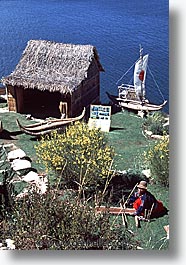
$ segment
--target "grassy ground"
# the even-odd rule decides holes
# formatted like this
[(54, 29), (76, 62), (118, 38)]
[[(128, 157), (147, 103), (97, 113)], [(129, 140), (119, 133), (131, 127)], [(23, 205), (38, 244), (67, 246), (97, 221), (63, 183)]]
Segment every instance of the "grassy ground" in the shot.
[[(114, 167), (118, 170), (124, 170), (130, 168), (134, 168), (136, 165), (136, 161), (140, 155), (147, 146), (149, 141), (143, 136), (142, 131), (142, 119), (133, 114), (131, 114), (128, 112), (118, 112), (112, 116), (111, 129), (108, 135), (109, 144), (113, 146), (116, 154), (114, 163)], [(2, 121), (4, 130), (0, 137), (0, 143), (12, 143), (21, 148), (26, 152), (26, 154), (32, 158), (34, 166), (39, 170), (44, 170), (41, 166), (36, 164), (37, 159), (35, 155), (34, 145), (37, 145), (38, 139), (34, 137), (20, 132), (18, 127), (16, 123), (16, 119), (19, 119), (21, 123), (25, 125), (28, 124), (33, 123), (33, 121), (27, 120), (25, 115), (22, 115), (18, 113), (10, 112), (0, 112), (0, 120)]]
[[(141, 155), (150, 142), (142, 133), (142, 127), (143, 119), (135, 115), (128, 112), (127, 110), (123, 112), (119, 112), (113, 115), (112, 114), (111, 130), (108, 135), (110, 144), (114, 146), (116, 152), (115, 165), (118, 170), (124, 170), (138, 168), (138, 161), (140, 164)], [(129, 229), (134, 232), (134, 238), (140, 242), (140, 246), (145, 249), (168, 249), (168, 241), (166, 238), (166, 234), (163, 227), (169, 223), (169, 219), (168, 216), (165, 216), (149, 223), (145, 222), (141, 222), (142, 229), (136, 229), (133, 217), (128, 216)], [(164, 205), (169, 209), (169, 194), (168, 189), (157, 185), (149, 185), (149, 191), (156, 196), (159, 200), (163, 201)]]
[(0, 121), (1, 119), (3, 125), (3, 129), (4, 129), (0, 137), (0, 144), (5, 143), (3, 144), (7, 144), (11, 143), (18, 147), (19, 148), (23, 149), (27, 156), (29, 156), (32, 160), (32, 165), (39, 171), (43, 171), (44, 169), (41, 165), (37, 164), (37, 158), (35, 152), (34, 146), (37, 145), (38, 138), (33, 137), (25, 134), (21, 132), (20, 131), (18, 125), (17, 127), (16, 119), (20, 119), (18, 120), (24, 125), (33, 123), (33, 121), (28, 121), (25, 116), (18, 113), (10, 112), (0, 112)]
[(119, 112), (113, 115), (112, 116), (111, 125), (111, 129), (108, 135), (109, 141), (111, 145), (115, 148), (116, 155), (115, 160), (115, 165), (117, 170), (123, 170), (136, 167), (136, 163), (140, 154), (144, 151), (147, 146), (149, 142), (142, 133), (142, 124), (143, 120), (141, 118), (134, 114), (129, 113), (127, 110), (123, 112)]
[[(139, 117), (126, 111), (124, 112), (119, 112), (113, 115), (112, 116), (111, 129), (108, 135), (109, 142), (115, 149), (116, 155), (114, 163), (114, 167), (118, 170), (125, 170), (131, 168), (131, 169), (136, 168), (137, 162), (140, 158), (143, 151), (149, 143), (149, 140), (144, 137), (142, 133), (142, 124), (143, 120)], [(5, 143), (12, 143), (25, 151), (28, 156), (32, 158), (32, 164), (39, 172), (43, 172), (44, 168), (36, 163), (37, 159), (35, 152), (34, 145), (37, 145), (37, 139), (33, 137), (20, 132), (16, 122), (17, 117), (23, 124), (29, 124), (32, 122), (27, 120), (25, 116), (17, 113), (1, 112), (1, 108), (0, 111), (0, 120), (2, 121), (4, 130), (0, 135), (0, 144)], [(142, 229), (136, 229), (133, 218), (129, 216), (128, 219), (129, 225), (128, 229), (131, 230), (135, 239), (139, 241), (140, 246), (145, 249), (168, 249), (168, 240), (166, 240), (166, 235), (163, 226), (169, 224), (168, 216), (157, 219), (153, 222), (147, 223), (142, 221)], [(158, 199), (162, 200), (165, 206), (169, 209), (168, 198), (169, 198), (168, 189), (154, 185), (149, 185), (149, 189)], [(118, 222), (121, 224), (122, 220), (118, 218)], [(0, 108), (3, 106), (0, 103)]]

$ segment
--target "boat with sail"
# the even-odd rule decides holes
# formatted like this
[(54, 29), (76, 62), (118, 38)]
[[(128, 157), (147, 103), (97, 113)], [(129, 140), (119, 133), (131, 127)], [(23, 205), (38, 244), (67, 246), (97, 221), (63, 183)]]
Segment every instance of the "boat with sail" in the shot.
[(82, 112), (79, 116), (73, 118), (55, 119), (47, 120), (24, 126), (25, 125), (22, 125), (18, 119), (16, 121), (19, 128), (23, 133), (28, 134), (34, 136), (39, 136), (50, 133), (51, 131), (56, 130), (58, 131), (63, 129), (66, 126), (74, 122), (81, 120), (85, 115), (85, 107)]
[[(148, 99), (146, 97), (146, 88), (145, 84), (148, 65), (148, 62), (149, 54), (145, 54), (143, 57), (143, 49), (140, 44), (140, 54), (139, 58), (127, 71), (119, 80), (119, 81), (129, 72), (132, 67), (134, 67), (133, 80), (133, 84), (122, 84), (118, 86), (118, 95), (116, 96), (106, 92), (107, 95), (112, 102), (114, 104), (122, 108), (131, 110), (144, 112), (155, 111), (161, 110), (163, 107), (167, 102), (164, 98), (158, 86), (159, 92), (160, 92), (163, 99), (162, 103), (158, 105), (159, 104), (150, 103)], [(155, 82), (155, 83), (157, 87), (157, 83)]]

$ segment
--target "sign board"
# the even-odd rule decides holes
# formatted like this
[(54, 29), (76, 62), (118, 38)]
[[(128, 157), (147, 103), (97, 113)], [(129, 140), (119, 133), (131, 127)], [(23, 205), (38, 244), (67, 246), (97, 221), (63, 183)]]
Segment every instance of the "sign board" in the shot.
[(101, 131), (109, 132), (111, 123), (111, 106), (97, 105), (91, 105), (90, 108), (90, 114), (89, 123), (88, 121), (89, 128), (97, 128), (101, 129)]

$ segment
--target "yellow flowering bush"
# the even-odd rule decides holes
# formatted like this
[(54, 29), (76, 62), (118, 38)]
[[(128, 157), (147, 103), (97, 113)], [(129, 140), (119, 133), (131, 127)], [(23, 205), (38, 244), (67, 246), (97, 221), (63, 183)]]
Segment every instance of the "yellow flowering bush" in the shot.
[(155, 141), (154, 145), (149, 146), (148, 150), (144, 153), (145, 161), (145, 163), (151, 171), (152, 176), (153, 176), (156, 181), (164, 186), (168, 186), (169, 182), (169, 137), (165, 135), (162, 138), (162, 139)]
[(93, 186), (94, 191), (98, 186), (102, 185), (108, 176), (110, 168), (114, 155), (114, 151), (112, 147), (108, 146), (105, 134), (99, 130), (95, 129), (89, 129), (88, 125), (84, 122), (77, 122), (67, 127), (64, 132), (60, 134), (55, 131), (49, 136), (43, 137), (37, 146), (35, 146), (38, 159), (45, 167), (47, 171), (54, 170), (58, 173), (62, 174), (61, 179), (61, 183), (65, 184), (68, 187), (72, 187), (74, 184), (80, 186), (82, 191)]

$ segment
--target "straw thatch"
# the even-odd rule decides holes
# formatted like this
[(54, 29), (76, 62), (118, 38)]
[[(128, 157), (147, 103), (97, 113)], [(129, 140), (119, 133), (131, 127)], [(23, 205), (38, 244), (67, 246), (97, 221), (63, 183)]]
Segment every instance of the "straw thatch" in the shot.
[(22, 86), (26, 89), (27, 88), (32, 89), (36, 88), (42, 91), (47, 90), (51, 92), (72, 93), (84, 79), (86, 79), (89, 67), (92, 61), (95, 60), (98, 67), (98, 71), (104, 71), (99, 61), (98, 54), (95, 47), (90, 45), (78, 45), (58, 43), (50, 41), (42, 40), (30, 40), (27, 45), (18, 64), (13, 72), (8, 76), (2, 79), (4, 85), (18, 86)]

